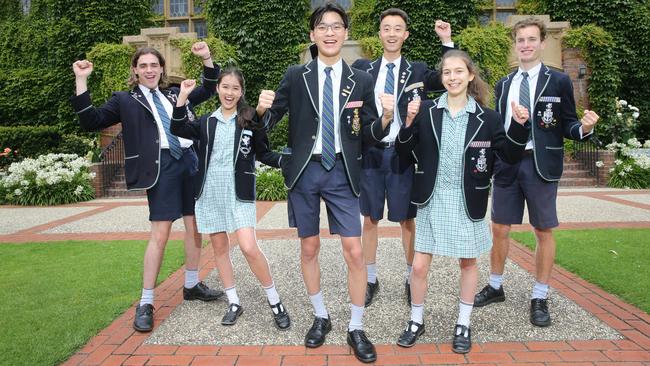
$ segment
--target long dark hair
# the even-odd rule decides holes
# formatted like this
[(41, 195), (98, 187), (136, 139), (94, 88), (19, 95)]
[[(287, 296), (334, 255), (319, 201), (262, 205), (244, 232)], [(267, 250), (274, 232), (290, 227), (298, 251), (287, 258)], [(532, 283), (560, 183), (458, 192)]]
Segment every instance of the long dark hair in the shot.
[(241, 128), (250, 129), (252, 125), (252, 121), (255, 111), (246, 101), (245, 96), (245, 80), (241, 70), (236, 67), (230, 66), (222, 70), (217, 79), (217, 85), (220, 85), (223, 78), (228, 75), (234, 76), (238, 81), (241, 87), (241, 96), (237, 103), (237, 111), (236, 122)]
[(480, 76), (480, 71), (466, 52), (459, 50), (450, 50), (445, 52), (438, 67), (439, 70), (442, 74), (442, 67), (446, 59), (454, 57), (462, 59), (466, 65), (469, 72), (474, 75), (474, 79), (469, 82), (467, 92), (480, 104), (484, 106), (488, 105), (489, 91), (488, 85)]

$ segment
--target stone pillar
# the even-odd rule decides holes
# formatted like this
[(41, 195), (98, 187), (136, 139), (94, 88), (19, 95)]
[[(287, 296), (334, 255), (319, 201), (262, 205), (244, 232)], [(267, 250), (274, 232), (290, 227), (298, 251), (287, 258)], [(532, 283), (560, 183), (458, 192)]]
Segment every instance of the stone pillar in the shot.
[(614, 167), (614, 162), (616, 157), (614, 152), (606, 150), (601, 150), (598, 152), (599, 156), (599, 161), (603, 161), (603, 166), (598, 169), (598, 176), (599, 186), (606, 187), (608, 183), (611, 174), (610, 169)]
[(92, 179), (91, 184), (94, 190), (95, 194), (95, 198), (99, 198), (103, 197), (103, 184), (104, 180), (102, 174), (101, 163), (93, 163), (89, 169), (91, 173), (95, 173), (95, 178)]
[(562, 54), (562, 61), (564, 72), (570, 76), (573, 86), (574, 97), (576, 102), (576, 108), (579, 110), (590, 109), (588, 90), (589, 85), (588, 80), (591, 74), (591, 69), (587, 67), (580, 49), (574, 48), (564, 48)]

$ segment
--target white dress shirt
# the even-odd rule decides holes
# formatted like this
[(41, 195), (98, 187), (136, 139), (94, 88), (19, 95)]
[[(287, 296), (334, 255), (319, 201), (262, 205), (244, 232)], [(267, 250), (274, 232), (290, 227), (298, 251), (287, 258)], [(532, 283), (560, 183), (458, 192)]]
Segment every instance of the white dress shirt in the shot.
[(324, 86), (326, 75), (325, 68), (329, 66), (333, 69), (330, 73), (332, 81), (333, 115), (334, 113), (334, 136), (336, 153), (341, 152), (340, 135), (340, 111), (339, 100), (342, 70), (342, 59), (339, 59), (334, 65), (327, 65), (317, 58), (318, 74), (319, 106), (318, 104), (320, 119), (318, 134), (316, 140), (316, 144), (313, 151), (313, 154), (322, 154), (322, 105), (324, 97)]
[[(166, 133), (154, 102), (151, 90), (140, 84), (138, 86), (147, 100), (152, 111), (159, 131), (160, 141), (160, 147), (163, 149), (169, 149), (169, 145)], [(171, 121), (171, 117), (173, 113), (173, 107), (165, 95), (157, 87), (155, 90), (165, 109)], [(193, 142), (191, 140), (179, 137), (181, 148), (187, 148), (191, 146)]]
[[(397, 101), (399, 86), (399, 73), (402, 57), (400, 57), (391, 63), (395, 65), (392, 71), (394, 75), (394, 87), (393, 94), (395, 98), (395, 106), (393, 114), (393, 119), (390, 125), (390, 131), (388, 135), (381, 140), (384, 142), (394, 141), (398, 134), (401, 125), (399, 113), (397, 106)], [(391, 62), (386, 59), (382, 55), (381, 64), (379, 70), (377, 79), (374, 90), (376, 105), (379, 117), (383, 115), (383, 107), (381, 102), (379, 96), (384, 93), (388, 69), (386, 65)]]

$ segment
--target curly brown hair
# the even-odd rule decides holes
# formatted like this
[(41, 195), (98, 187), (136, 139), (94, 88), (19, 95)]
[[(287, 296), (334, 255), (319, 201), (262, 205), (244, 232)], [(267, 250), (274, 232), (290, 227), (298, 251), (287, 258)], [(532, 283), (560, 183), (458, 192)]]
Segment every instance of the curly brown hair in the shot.
[(138, 62), (140, 57), (147, 54), (152, 54), (157, 58), (162, 69), (161, 77), (158, 84), (159, 88), (164, 88), (168, 86), (168, 82), (166, 74), (165, 65), (165, 59), (159, 51), (154, 48), (150, 47), (144, 47), (137, 49), (132, 58), (131, 62), (130, 75), (127, 81), (128, 87), (136, 87), (139, 83), (138, 76), (133, 70), (137, 68)]

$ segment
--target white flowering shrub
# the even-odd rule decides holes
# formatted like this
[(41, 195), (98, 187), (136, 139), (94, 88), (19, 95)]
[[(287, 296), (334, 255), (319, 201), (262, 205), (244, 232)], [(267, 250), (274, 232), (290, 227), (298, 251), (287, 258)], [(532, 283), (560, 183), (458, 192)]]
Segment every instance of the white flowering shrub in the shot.
[(91, 185), (94, 174), (89, 171), (90, 162), (86, 159), (75, 154), (46, 154), (34, 159), (28, 158), (10, 165), (5, 176), (0, 179), (0, 202), (5, 204), (28, 205), (55, 205), (89, 200), (94, 197), (94, 191)]
[(638, 108), (630, 104), (625, 100), (616, 100), (616, 114), (606, 121), (597, 125), (597, 132), (603, 141), (625, 141), (633, 137), (634, 133), (640, 113)]
[(643, 148), (647, 149), (650, 148), (650, 139), (643, 145), (635, 138), (629, 138), (626, 143), (620, 143), (614, 142), (607, 145), (607, 149), (616, 153), (616, 159), (612, 168), (610, 168), (610, 179), (608, 184), (610, 187), (639, 189), (650, 188), (650, 158), (648, 154), (639, 149)]

